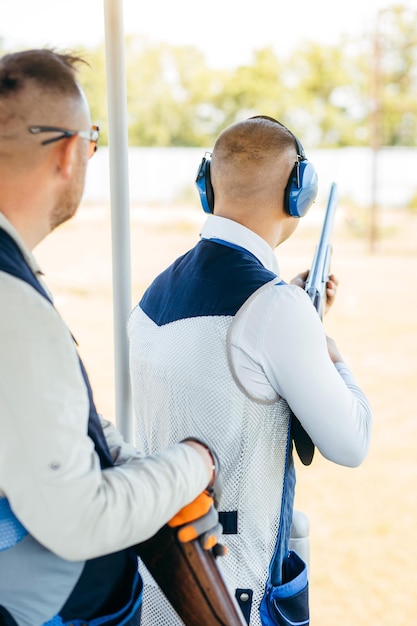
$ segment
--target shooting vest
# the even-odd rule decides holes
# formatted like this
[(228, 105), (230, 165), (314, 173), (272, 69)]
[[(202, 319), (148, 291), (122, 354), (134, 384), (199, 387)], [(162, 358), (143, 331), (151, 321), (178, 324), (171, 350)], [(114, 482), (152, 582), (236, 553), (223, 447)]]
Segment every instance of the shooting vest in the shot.
[[(59, 626), (69, 623), (76, 625), (125, 626), (138, 626), (140, 622), (142, 583), (137, 570), (137, 558), (133, 550), (128, 549), (102, 557), (80, 562), (65, 561), (45, 548), (34, 539), (22, 525), (13, 513), (6, 498), (0, 498), (0, 625), (32, 626), (36, 625)], [(15, 241), (4, 230), (0, 228), (0, 270), (28, 283), (43, 297), (53, 304), (49, 296), (28, 265)], [(113, 463), (95, 407), (91, 387), (85, 369), (80, 359), (80, 366), (88, 394), (90, 406), (88, 425), (88, 435), (93, 441), (102, 469), (112, 467)]]
[[(268, 402), (259, 401), (248, 394), (234, 374), (229, 355), (229, 331), (247, 304), (263, 289), (279, 288), (282, 283), (276, 275), (265, 268), (249, 251), (221, 240), (201, 240), (193, 249), (179, 259), (153, 282), (132, 314), (131, 339), (134, 349), (131, 358), (138, 442), (148, 454), (188, 436), (195, 436), (207, 442), (219, 455), (224, 486), (220, 504), (220, 518), (224, 532), (223, 542), (228, 546), (228, 554), (217, 562), (230, 590), (235, 596), (248, 622), (254, 625), (260, 624), (259, 606), (265, 591), (271, 563), (271, 574), (274, 584), (282, 583), (281, 566), (287, 555), (292, 515), (295, 479), (290, 432), (291, 411), (283, 398)], [(180, 623), (151, 579), (144, 571), (144, 622), (152, 626), (169, 626)]]

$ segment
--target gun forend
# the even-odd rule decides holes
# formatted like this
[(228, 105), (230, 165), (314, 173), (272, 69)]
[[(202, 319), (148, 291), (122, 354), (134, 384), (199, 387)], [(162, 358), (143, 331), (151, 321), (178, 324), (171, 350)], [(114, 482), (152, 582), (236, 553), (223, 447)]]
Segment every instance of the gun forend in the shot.
[(135, 546), (136, 552), (186, 626), (246, 626), (246, 622), (235, 598), (231, 596), (211, 550), (203, 550), (198, 540), (182, 543), (178, 540), (176, 530), (166, 525), (153, 538)]

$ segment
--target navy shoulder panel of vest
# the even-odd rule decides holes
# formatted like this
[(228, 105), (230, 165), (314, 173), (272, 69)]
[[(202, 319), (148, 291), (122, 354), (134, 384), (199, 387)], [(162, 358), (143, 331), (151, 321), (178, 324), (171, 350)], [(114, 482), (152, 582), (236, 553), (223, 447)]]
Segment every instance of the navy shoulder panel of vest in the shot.
[(183, 319), (201, 316), (225, 316), (234, 315), (249, 297), (260, 287), (276, 277), (274, 273), (268, 270), (249, 252), (208, 240), (201, 240), (194, 248), (179, 258), (166, 270), (157, 277), (146, 291), (139, 304), (142, 310), (159, 326)]
[(21, 251), (17, 245), (4, 229), (0, 228), (0, 260), (1, 264), (0, 269), (28, 283), (40, 293), (48, 300), (52, 302), (49, 296), (28, 265)]

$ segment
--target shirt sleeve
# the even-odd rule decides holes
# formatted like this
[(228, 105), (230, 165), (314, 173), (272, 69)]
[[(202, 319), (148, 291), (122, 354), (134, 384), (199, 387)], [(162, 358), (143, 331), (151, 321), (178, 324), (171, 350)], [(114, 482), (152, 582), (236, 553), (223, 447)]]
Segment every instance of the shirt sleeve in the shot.
[(116, 428), (113, 423), (106, 419), (101, 415), (99, 415), (100, 421), (113, 462), (116, 466), (127, 462), (133, 459), (138, 459), (143, 457), (143, 454), (133, 445), (126, 442), (120, 432)]
[(369, 449), (371, 428), (371, 411), (367, 398), (356, 383), (348, 366), (344, 363), (333, 364), (328, 353), (326, 337), (323, 325), (308, 296), (301, 288), (292, 285), (278, 286), (273, 285), (261, 290), (258, 296), (253, 299), (242, 313), (232, 337), (233, 358), (235, 370), (241, 373), (246, 387), (250, 393), (261, 400), (271, 401), (278, 396), (283, 397), (323, 456), (336, 463), (348, 466), (358, 466), (364, 459)]
[(207, 472), (204, 462), (193, 448), (184, 444), (177, 444), (159, 453), (144, 458), (125, 442), (109, 423), (104, 428), (116, 466), (102, 471), (92, 440), (86, 435), (89, 407), (87, 393), (73, 340), (63, 321), (51, 305), (28, 285), (11, 277), (0, 277), (2, 296), (7, 305), (0, 308), (0, 421), (1, 425), (0, 450), (0, 495), (8, 498), (13, 511), (20, 521), (39, 542), (61, 557), (70, 560), (83, 560), (114, 552), (149, 538), (181, 508), (196, 497), (207, 485)]

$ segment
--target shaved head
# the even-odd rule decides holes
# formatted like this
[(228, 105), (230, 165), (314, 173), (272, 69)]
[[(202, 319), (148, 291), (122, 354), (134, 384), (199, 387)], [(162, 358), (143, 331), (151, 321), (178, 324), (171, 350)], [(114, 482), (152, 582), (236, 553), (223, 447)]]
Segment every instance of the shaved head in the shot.
[(297, 156), (294, 137), (286, 128), (270, 118), (256, 117), (234, 124), (221, 133), (215, 144), (211, 161), (211, 177), (216, 202), (239, 203), (244, 206), (250, 203), (262, 204), (271, 202), (277, 204), (283, 201), (285, 187)]

